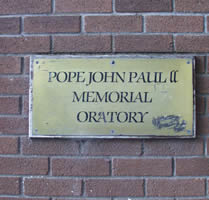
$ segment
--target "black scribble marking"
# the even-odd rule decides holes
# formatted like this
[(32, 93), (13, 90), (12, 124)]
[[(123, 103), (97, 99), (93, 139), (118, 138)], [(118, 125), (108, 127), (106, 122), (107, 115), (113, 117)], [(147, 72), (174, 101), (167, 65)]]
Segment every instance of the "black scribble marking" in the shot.
[(168, 128), (172, 129), (176, 132), (178, 132), (183, 131), (186, 127), (186, 121), (184, 120), (180, 120), (182, 119), (178, 116), (173, 115), (170, 115), (166, 116), (162, 116), (154, 118), (153, 117), (152, 124), (159, 129), (164, 128)]

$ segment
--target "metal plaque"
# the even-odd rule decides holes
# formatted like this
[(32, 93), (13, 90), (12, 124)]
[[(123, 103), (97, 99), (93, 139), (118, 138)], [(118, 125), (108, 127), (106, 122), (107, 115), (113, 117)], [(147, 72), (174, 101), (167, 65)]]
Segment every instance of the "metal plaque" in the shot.
[(194, 58), (176, 58), (172, 57), (164, 58), (140, 58), (136, 56), (59, 56), (55, 57), (45, 56), (40, 56), (31, 58), (30, 87), (30, 137), (53, 137), (94, 138), (137, 138), (164, 137), (187, 138), (195, 137), (195, 115), (193, 78), (194, 62)]

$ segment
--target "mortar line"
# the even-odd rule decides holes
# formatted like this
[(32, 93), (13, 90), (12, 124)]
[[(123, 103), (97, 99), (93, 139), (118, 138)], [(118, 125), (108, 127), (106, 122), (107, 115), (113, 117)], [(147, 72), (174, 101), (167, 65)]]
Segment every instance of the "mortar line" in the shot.
[(20, 112), (19, 114), (0, 114), (0, 118), (4, 117), (5, 118), (12, 118), (10, 117), (15, 118), (22, 118), (22, 119), (26, 117), (28, 115), (24, 115), (24, 113), (21, 113), (22, 109), (22, 105), (21, 107), (20, 105), (22, 102), (22, 100), (20, 101), (21, 103), (19, 103), (19, 108)]
[(142, 32), (146, 33), (147, 29), (146, 31), (146, 17), (144, 16), (142, 16)]
[(80, 18), (80, 30), (81, 34), (84, 33), (82, 34), (86, 33), (85, 26), (85, 22), (86, 24), (85, 20), (85, 16), (81, 15)]
[(115, 45), (115, 36), (113, 34), (111, 37), (111, 43), (112, 53), (115, 53), (116, 50)]
[(173, 157), (172, 160), (172, 176), (175, 177), (176, 177), (176, 158)]
[(83, 178), (81, 181), (81, 196), (84, 197), (85, 197), (85, 182)]
[(53, 54), (54, 48), (53, 40), (53, 36), (50, 36), (50, 54)]
[(23, 17), (20, 17), (19, 22), (20, 23), (19, 26), (20, 29), (19, 34), (21, 34), (22, 35), (24, 27), (23, 21), (24, 21)]
[[(112, 57), (118, 58), (123, 57), (123, 58), (127, 57), (134, 58), (149, 58), (153, 57), (158, 58), (183, 58), (187, 57), (188, 58), (198, 56), (209, 56), (209, 53), (201, 52), (195, 52), (197, 53), (191, 52), (150, 52), (130, 52), (126, 53), (122, 52), (116, 52), (113, 54), (110, 52), (89, 53), (83, 52), (63, 52), (53, 53), (53, 55), (50, 55), (49, 52), (43, 53), (38, 52), (40, 53), (0, 53), (0, 57), (8, 56), (17, 57), (25, 57), (30, 56), (37, 57), (41, 57), (45, 58), (46, 57), (50, 58), (55, 58), (59, 59), (59, 55), (63, 58), (85, 57), (90, 57), (94, 58), (101, 57), (107, 57), (114, 58)], [(1, 76), (20, 76), (20, 75), (14, 74), (11, 74), (7, 75), (0, 75)], [(21, 75), (23, 77), (29, 77), (28, 73), (25, 75)], [(209, 93), (204, 93), (206, 94), (199, 94), (202, 95), (209, 96)], [(204, 76), (209, 76), (209, 74), (205, 74), (206, 75)], [(4, 95), (5, 94), (0, 94), (0, 95)], [(205, 75), (203, 74), (201, 74), (201, 75)]]
[[(98, 53), (84, 53), (80, 52), (76, 53), (75, 52), (70, 53), (70, 54), (66, 52), (67, 53), (59, 53), (64, 57), (68, 58), (75, 57), (80, 57), (86, 55), (84, 56), (94, 57), (94, 58), (102, 56), (106, 56), (115, 57), (113, 56), (120, 57), (129, 57), (134, 58), (132, 57), (141, 58), (146, 58), (155, 57), (166, 58), (171, 57), (169, 58), (174, 58), (178, 57), (181, 58), (193, 56), (209, 56), (209, 53), (199, 52), (193, 53), (195, 52), (179, 52), (175, 54), (174, 54), (170, 52), (150, 52), (152, 53), (146, 52), (139, 52), (131, 53), (133, 52), (123, 53), (117, 53), (113, 55), (108, 52)], [(19, 57), (32, 56), (37, 56), (35, 57), (47, 56), (47, 53), (24, 53), (26, 54), (20, 53), (0, 53), (0, 57), (9, 56)], [(55, 57), (60, 54), (58, 53), (54, 54), (56, 55), (49, 55), (49, 57)]]
[(204, 32), (207, 33), (208, 32), (207, 27), (207, 18), (208, 18), (205, 14), (204, 19)]
[(204, 136), (203, 145), (203, 153), (206, 157), (207, 155), (207, 140)]
[(113, 159), (112, 157), (109, 161), (110, 165), (109, 166), (109, 176), (111, 176), (112, 178), (113, 174)]
[(145, 140), (143, 139), (141, 143), (141, 152), (140, 156), (144, 156), (145, 146)]
[(52, 176), (52, 159), (49, 155), (48, 160), (48, 175), (51, 176)]
[[(141, 157), (137, 156), (110, 156), (112, 157), (108, 156), (89, 156), (83, 155), (85, 156), (73, 155), (63, 155), (65, 156), (60, 155), (54, 156), (56, 155), (38, 154), (24, 154), (19, 157), (22, 158), (29, 158), (44, 157), (46, 158), (50, 156), (51, 158), (55, 158), (72, 159), (70, 158), (74, 159), (78, 158), (79, 159), (112, 159), (110, 158), (117, 159), (128, 159), (133, 160), (137, 159), (141, 160), (157, 159), (155, 160), (164, 159), (172, 159), (172, 156), (156, 156), (158, 155), (152, 156)], [(194, 156), (175, 156), (175, 158), (184, 158), (188, 159), (199, 158), (205, 158), (205, 155), (198, 155)], [(6, 135), (1, 135), (0, 138), (3, 137), (7, 136), (8, 137), (18, 137), (20, 136), (27, 137), (27, 135), (12, 135), (8, 134)], [(2, 154), (0, 157), (9, 157), (14, 158), (15, 156), (15, 154)], [(207, 157), (209, 157), (208, 155)]]
[(30, 76), (27, 74), (0, 74), (0, 77), (11, 78), (27, 78)]
[(20, 113), (18, 114), (23, 115), (24, 115), (24, 97), (20, 96), (19, 99), (19, 111)]
[[(18, 150), (18, 154), (21, 155), (22, 154), (21, 147), (21, 141), (20, 137), (17, 137), (18, 143), (17, 142), (18, 148), (17, 146)], [(15, 154), (14, 153), (14, 155), (15, 155)]]
[(23, 184), (24, 186), (23, 181), (23, 177), (18, 178), (20, 179), (20, 183), (19, 187), (20, 195), (22, 196), (24, 193), (24, 188)]
[[(109, 36), (113, 34), (113, 32), (77, 32), (75, 33), (71, 32), (67, 32), (63, 33), (58, 32), (52, 33), (47, 32), (43, 33), (24, 33), (23, 35), (17, 34), (2, 34), (1, 33), (0, 38), (15, 38), (34, 37), (40, 37), (59, 36), (82, 36), (82, 34), (81, 33), (85, 34), (87, 36)], [(183, 32), (181, 33), (163, 32), (124, 32), (116, 32), (115, 35), (124, 35), (129, 36), (134, 35), (139, 36), (143, 35), (152, 36), (157, 35), (161, 36), (165, 35), (176, 36), (195, 36), (193, 37), (200, 36), (209, 36), (209, 32), (205, 33), (206, 32)], [(208, 53), (206, 52), (187, 52), (190, 53), (197, 53), (195, 54), (202, 53)], [(46, 54), (49, 52), (44, 52), (41, 54)], [(143, 52), (146, 53), (150, 53), (148, 52)], [(184, 53), (188, 53), (186, 52), (181, 52)], [(15, 53), (18, 54), (22, 54), (20, 53)], [(36, 54), (40, 54), (38, 53), (33, 53)], [(29, 54), (31, 53), (27, 53), (25, 54)], [(143, 53), (142, 51), (141, 53)], [(163, 51), (162, 53), (164, 53)]]
[[(207, 115), (206, 109), (207, 109), (206, 101), (206, 97), (203, 96), (203, 101), (204, 107), (203, 111), (204, 109), (203, 113), (198, 114), (197, 109), (196, 110), (197, 116), (203, 114), (203, 115)], [(196, 95), (196, 103), (197, 101), (197, 97), (201, 97), (198, 95)]]
[(24, 61), (24, 57), (20, 57), (20, 74), (18, 75), (25, 75), (25, 70), (24, 63), (25, 65)]
[[(132, 197), (130, 198), (126, 196), (109, 197), (105, 197), (99, 196), (101, 197), (85, 197), (85, 199), (92, 200), (98, 199), (103, 200), (112, 200), (110, 199), (117, 200), (129, 200), (127, 199), (134, 200), (138, 199), (141, 200), (145, 200), (145, 198), (141, 196)], [(37, 198), (44, 199), (48, 199), (52, 198), (53, 200), (58, 199), (66, 199), (71, 200), (76, 199), (80, 200), (82, 198), (78, 196), (57, 196), (52, 197), (46, 196), (37, 196), (27, 195), (23, 195), (23, 197), (33, 199), (35, 200)], [(149, 197), (150, 200), (156, 200), (163, 199), (168, 200), (166, 199), (172, 200), (177, 199), (177, 200), (181, 199), (184, 200), (188, 199), (188, 200), (192, 199), (196, 200), (197, 198), (203, 200), (205, 200), (205, 196), (201, 196), (193, 197), (194, 196), (180, 197), (180, 196), (175, 198), (173, 197)], [(17, 195), (6, 195), (2, 194), (0, 197), (13, 198), (17, 198), (21, 196)]]
[(6, 174), (1, 174), (0, 177), (4, 177), (6, 176), (12, 178), (12, 177), (19, 178), (20, 176), (25, 178), (26, 179), (45, 179), (53, 180), (60, 179), (60, 178), (64, 180), (72, 179), (76, 179), (80, 180), (85, 179), (106, 180), (125, 180), (123, 181), (131, 180), (129, 181), (135, 180), (133, 181), (140, 180), (148, 179), (159, 180), (164, 180), (164, 179), (172, 181), (173, 180), (186, 180), (199, 179), (204, 180), (207, 178), (209, 178), (209, 176), (201, 175), (203, 176), (186, 176), (188, 175), (182, 176), (175, 176), (175, 177), (168, 175), (170, 176), (111, 176), (113, 177), (109, 176), (58, 176), (52, 175), (54, 176), (50, 176), (47, 174), (36, 175), (26, 174), (13, 174), (13, 175), (4, 173)]
[(175, 0), (172, 0), (172, 5), (173, 13), (176, 13), (175, 2)]
[(51, 12), (54, 14), (55, 14), (55, 0), (52, 0), (51, 4), (52, 8)]
[(176, 52), (176, 34), (174, 34), (172, 35), (173, 47), (173, 52), (177, 53)]
[(144, 197), (147, 197), (147, 182), (146, 177), (143, 181), (143, 187), (144, 193)]
[(77, 155), (82, 156), (82, 141), (78, 141), (78, 148), (79, 154)]
[(115, 1), (116, 0), (112, 0), (112, 12), (113, 14), (117, 14), (116, 10)]

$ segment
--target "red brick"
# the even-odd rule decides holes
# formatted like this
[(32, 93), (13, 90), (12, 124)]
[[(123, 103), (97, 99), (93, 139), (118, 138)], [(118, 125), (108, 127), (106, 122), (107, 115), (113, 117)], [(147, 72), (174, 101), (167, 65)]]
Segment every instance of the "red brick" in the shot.
[(111, 36), (55, 36), (54, 39), (54, 52), (84, 52), (88, 53), (92, 52), (96, 53), (97, 52), (111, 52)]
[(58, 158), (52, 160), (52, 174), (55, 176), (106, 176), (110, 175), (109, 172), (110, 167), (109, 163), (110, 161), (106, 159), (93, 159), (89, 158), (87, 159), (83, 158), (79, 159), (70, 159)]
[(7, 195), (16, 195), (20, 194), (19, 187), (20, 182), (19, 178), (7, 177), (0, 177), (0, 194)]
[(128, 196), (130, 197), (135, 196), (139, 197), (140, 196), (144, 196), (143, 185), (143, 180), (139, 179), (87, 179), (85, 182), (85, 192), (86, 196), (91, 197), (105, 197), (118, 196), (122, 196), (126, 197)]
[(21, 72), (21, 59), (18, 57), (14, 57), (8, 56), (10, 57), (5, 56), (1, 56), (3, 57), (0, 57), (0, 74), (20, 74)]
[(203, 179), (193, 179), (189, 178), (191, 179), (149, 179), (147, 183), (147, 194), (148, 196), (159, 197), (174, 197), (197, 196), (204, 196), (205, 194), (205, 180)]
[(24, 72), (25, 74), (29, 74), (30, 68), (30, 57), (28, 56), (29, 57), (24, 57)]
[(207, 12), (205, 13), (209, 12), (209, 7), (208, 0), (175, 0), (175, 10), (178, 12)]
[(131, 0), (133, 1), (127, 0), (116, 0), (116, 11), (121, 12), (168, 12), (172, 11), (172, 4), (171, 0)]
[(145, 159), (122, 159), (118, 158), (113, 160), (113, 175), (116, 176), (171, 176), (172, 174), (172, 160), (170, 159)]
[(0, 97), (0, 114), (19, 114), (20, 112), (19, 106), (20, 104), (20, 98), (18, 97)]
[(201, 16), (149, 16), (147, 17), (146, 18), (146, 31), (149, 32), (170, 32), (174, 33), (183, 32), (203, 32), (204, 30), (204, 18)]
[(1, 117), (0, 120), (0, 134), (24, 134), (28, 133), (28, 119), (26, 118), (9, 117)]
[(142, 32), (142, 17), (140, 16), (88, 16), (86, 17), (85, 18), (85, 28), (87, 32)]
[(27, 33), (55, 33), (74, 32), (72, 33), (80, 32), (80, 17), (78, 16), (42, 16), (40, 17), (26, 17), (24, 20), (24, 32)]
[(12, 175), (10, 174), (17, 175), (47, 175), (48, 173), (48, 158), (29, 158), (5, 157), (0, 157), (0, 163), (1, 169), (0, 174), (7, 174)]
[(177, 158), (176, 161), (176, 175), (179, 176), (207, 176), (209, 172), (209, 159), (205, 158)]
[(139, 36), (131, 35), (121, 35), (115, 37), (115, 46), (116, 52), (172, 52), (173, 50), (173, 43), (172, 36), (168, 35), (137, 35)]
[(17, 154), (18, 152), (18, 138), (14, 137), (0, 137), (0, 154)]
[(197, 112), (197, 113), (202, 114), (206, 113), (205, 112), (205, 97), (199, 96), (197, 96), (196, 99), (196, 104), (197, 108), (196, 106), (197, 110), (196, 108)]
[(24, 193), (25, 195), (38, 196), (77, 196), (81, 195), (81, 180), (77, 179), (58, 179), (52, 178), (54, 179), (44, 178), (26, 178), (24, 182), (24, 189), (25, 189)]
[(207, 17), (207, 32), (209, 32), (209, 17)]
[(36, 37), (32, 36), (28, 36), (26, 37), (0, 37), (0, 42), (1, 44), (0, 49), (0, 53), (49, 53), (50, 49), (50, 40), (49, 36), (38, 36)]
[(82, 155), (92, 156), (90, 155), (97, 156), (117, 156), (128, 155), (126, 156), (136, 155), (136, 156), (141, 154), (141, 141), (137, 140), (88, 140), (84, 142), (83, 141), (81, 152)]
[(0, 10), (0, 14), (27, 14), (44, 13), (50, 13), (51, 11), (51, 0), (17, 0), (19, 1), (13, 0), (0, 0), (0, 6), (1, 4)]
[(206, 57), (202, 56), (196, 56), (195, 59), (195, 69), (196, 73), (205, 73), (205, 67), (206, 61)]
[(23, 107), (23, 114), (27, 116), (29, 115), (29, 96), (25, 96), (24, 98)]
[(151, 140), (145, 140), (144, 149), (144, 155), (147, 156), (186, 156), (203, 155), (203, 140), (197, 139), (195, 140)]
[(44, 139), (38, 139), (32, 140), (26, 137), (25, 137), (21, 139), (22, 149), (23, 154), (32, 155), (78, 155), (79, 153), (79, 143), (75, 141), (67, 140)]
[(209, 40), (209, 36), (176, 36), (176, 52), (195, 52), (193, 53), (202, 52), (206, 52), (206, 54), (209, 50), (209, 45), (208, 47)]
[(209, 117), (198, 117), (197, 120), (197, 133), (200, 134), (204, 134), (202, 135), (209, 134), (209, 125), (208, 127), (209, 121)]
[(20, 18), (15, 18), (9, 17), (11, 18), (0, 18), (0, 34), (19, 34), (20, 32)]
[(28, 92), (28, 78), (16, 77), (1, 77), (0, 80), (0, 86), (1, 84), (0, 90), (0, 94), (27, 94)]
[(83, 0), (56, 0), (56, 2), (55, 7), (57, 8), (54, 10), (58, 13), (68, 13), (66, 12), (75, 13), (81, 13), (83, 12), (88, 13), (88, 12), (95, 13), (93, 12), (100, 13), (107, 13), (112, 12), (112, 0), (87, 0), (89, 1)]
[(197, 93), (209, 93), (209, 76), (198, 76), (196, 79), (196, 87)]

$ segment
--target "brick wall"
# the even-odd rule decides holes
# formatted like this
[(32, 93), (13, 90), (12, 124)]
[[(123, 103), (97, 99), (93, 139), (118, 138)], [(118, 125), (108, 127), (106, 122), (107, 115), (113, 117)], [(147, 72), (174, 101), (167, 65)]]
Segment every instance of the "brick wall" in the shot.
[[(209, 0), (203, 0), (0, 0), (0, 200), (29, 200), (33, 199), (54, 200), (66, 200), (99, 199), (103, 200), (152, 199), (188, 200), (193, 199), (204, 200), (209, 199), (209, 47)], [(181, 139), (177, 140), (89, 140), (37, 139), (29, 140), (28, 135), (28, 100), (29, 56), (36, 54), (73, 54), (103, 54), (132, 53), (154, 55), (192, 55), (196, 56), (197, 65), (196, 70), (197, 94), (197, 138), (185, 140)]]

